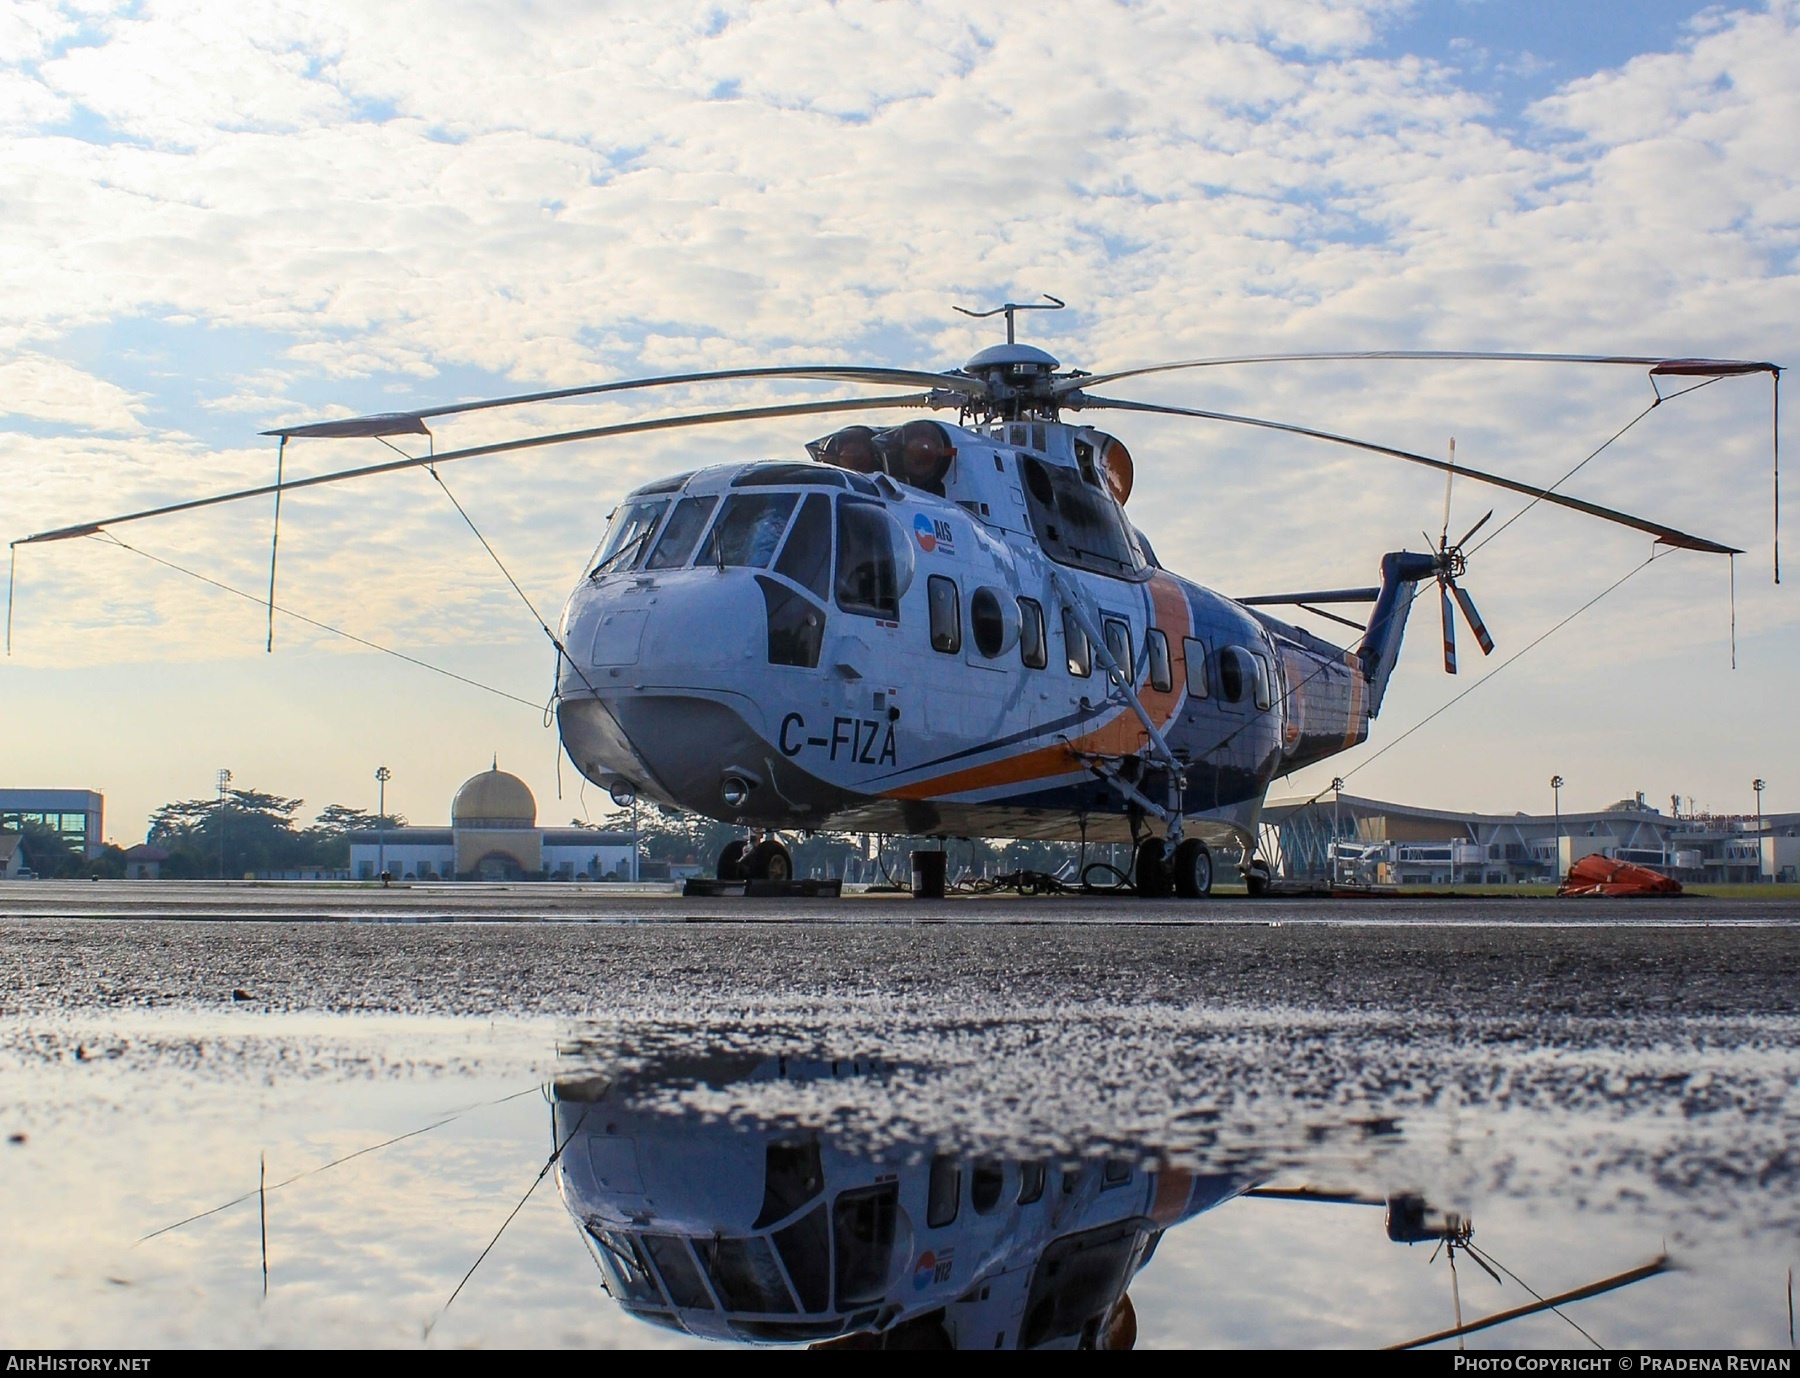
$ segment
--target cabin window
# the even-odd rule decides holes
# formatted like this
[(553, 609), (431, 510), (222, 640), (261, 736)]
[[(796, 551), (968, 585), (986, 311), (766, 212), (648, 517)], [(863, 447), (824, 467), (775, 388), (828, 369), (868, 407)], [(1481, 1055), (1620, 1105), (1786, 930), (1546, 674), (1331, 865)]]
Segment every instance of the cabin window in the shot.
[(972, 1167), (970, 1191), (970, 1204), (977, 1214), (989, 1214), (996, 1208), (1000, 1201), (1004, 1185), (1004, 1168), (1002, 1163), (995, 1159), (978, 1159)]
[(1042, 1161), (1020, 1163), (1020, 1185), (1017, 1201), (1020, 1205), (1032, 1204), (1042, 1199), (1048, 1175), (1047, 1164)]
[(1207, 648), (1201, 640), (1194, 638), (1183, 638), (1187, 693), (1192, 697), (1203, 698), (1208, 697), (1209, 689), (1207, 670)]
[(970, 611), (971, 633), (977, 650), (984, 658), (993, 659), (999, 656), (1007, 645), (1007, 627), (999, 597), (994, 590), (984, 587), (976, 590), (971, 596)]
[(803, 503), (775, 566), (776, 571), (823, 599), (827, 596), (831, 549), (831, 524), (828, 498), (821, 494), (811, 494)]
[(1150, 687), (1157, 692), (1169, 692), (1172, 688), (1172, 677), (1168, 642), (1166, 635), (1162, 631), (1153, 628), (1146, 631), (1146, 643)]
[(893, 1183), (841, 1193), (833, 1204), (836, 1306), (839, 1310), (885, 1299), (896, 1236), (898, 1189)]
[(1047, 554), (1061, 564), (1106, 575), (1136, 579), (1145, 572), (1141, 554), (1119, 507), (1110, 494), (1085, 483), (1075, 469), (1045, 463), (1030, 455), (1020, 455), (1019, 462), (1028, 513), (1035, 534)]
[(1135, 668), (1131, 650), (1130, 630), (1127, 624), (1119, 620), (1109, 618), (1103, 622), (1103, 632), (1108, 650), (1116, 664), (1120, 667), (1128, 683), (1135, 679)]
[(645, 1235), (644, 1244), (663, 1282), (670, 1301), (678, 1308), (713, 1310), (714, 1305), (683, 1239), (672, 1235)]
[(702, 553), (706, 561), (722, 567), (731, 566), (767, 567), (773, 559), (789, 517), (797, 503), (797, 495), (790, 493), (737, 493), (727, 500)]
[(892, 537), (894, 527), (884, 507), (876, 503), (840, 499), (837, 515), (837, 572), (835, 594), (838, 606), (847, 612), (897, 621), (899, 616), (899, 579)]
[(631, 501), (615, 512), (611, 528), (591, 577), (607, 573), (620, 573), (635, 568), (659, 521), (670, 504), (667, 498)]
[(1235, 704), (1241, 702), (1255, 675), (1248, 653), (1240, 648), (1233, 646), (1220, 650), (1218, 663), (1221, 698), (1226, 702)]
[(1270, 666), (1266, 657), (1257, 654), (1251, 656), (1254, 674), (1253, 689), (1253, 701), (1259, 710), (1269, 710), (1273, 704), (1272, 677)]
[(929, 617), (930, 643), (934, 650), (945, 653), (957, 653), (961, 646), (959, 591), (953, 579), (934, 575), (927, 582)]
[(939, 1154), (931, 1162), (927, 1187), (927, 1224), (929, 1228), (939, 1228), (953, 1224), (959, 1212), (962, 1170), (956, 1160), (949, 1155)]
[(825, 619), (824, 612), (802, 595), (766, 576), (758, 575), (757, 582), (764, 596), (767, 619), (767, 656), (769, 664), (816, 668), (820, 657)]
[(1017, 600), (1020, 614), (1020, 646), (1022, 663), (1026, 668), (1043, 669), (1047, 664), (1047, 649), (1044, 617), (1041, 605), (1035, 600), (1021, 597)]
[(687, 564), (718, 501), (715, 495), (686, 497), (677, 503), (646, 565), (649, 570), (678, 568)]
[(1064, 609), (1062, 618), (1068, 673), (1076, 677), (1088, 677), (1091, 673), (1091, 652), (1087, 636), (1070, 610)]

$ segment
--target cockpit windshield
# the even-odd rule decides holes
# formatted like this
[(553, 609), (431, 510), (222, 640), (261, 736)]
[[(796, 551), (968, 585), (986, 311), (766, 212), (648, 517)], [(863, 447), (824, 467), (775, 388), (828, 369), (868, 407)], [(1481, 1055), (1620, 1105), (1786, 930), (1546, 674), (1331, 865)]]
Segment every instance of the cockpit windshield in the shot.
[(1122, 578), (1139, 579), (1146, 573), (1143, 557), (1118, 505), (1110, 495), (1086, 480), (1074, 469), (1046, 464), (1030, 455), (1020, 455), (1019, 464), (1034, 532), (1048, 556), (1064, 565)]
[(751, 493), (739, 492), (728, 498), (700, 554), (701, 561), (722, 566), (744, 566), (766, 568), (773, 559), (798, 497), (795, 493)]
[(676, 506), (646, 565), (649, 570), (679, 568), (687, 563), (717, 502), (715, 495), (685, 497)]
[(642, 555), (650, 537), (669, 505), (667, 497), (628, 501), (615, 513), (611, 529), (601, 551), (600, 557), (590, 576), (625, 572), (635, 568)]

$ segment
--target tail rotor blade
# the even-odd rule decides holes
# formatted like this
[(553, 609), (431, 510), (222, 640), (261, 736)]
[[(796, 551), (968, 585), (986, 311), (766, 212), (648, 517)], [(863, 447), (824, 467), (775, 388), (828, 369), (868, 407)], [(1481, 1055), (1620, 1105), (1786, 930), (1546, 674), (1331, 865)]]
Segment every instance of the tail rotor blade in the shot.
[[(1452, 583), (1450, 587), (1472, 632), (1476, 637), (1484, 655), (1491, 655), (1495, 645), (1478, 612), (1470, 595), (1459, 585)], [(1444, 612), (1448, 615), (1447, 604)]]
[(1463, 547), (1491, 518), (1494, 514), (1494, 509), (1490, 509), (1457, 543), (1457, 549)]
[(1440, 550), (1447, 549), (1448, 526), (1451, 508), (1452, 488), (1455, 472), (1455, 440), (1453, 436), (1449, 443), (1449, 466), (1446, 472), (1446, 489), (1444, 507), (1444, 516), (1439, 545)]
[(1451, 607), (1450, 585), (1447, 580), (1439, 578), (1443, 635), (1444, 661), (1446, 673), (1453, 675), (1458, 673), (1456, 657), (1454, 623)]

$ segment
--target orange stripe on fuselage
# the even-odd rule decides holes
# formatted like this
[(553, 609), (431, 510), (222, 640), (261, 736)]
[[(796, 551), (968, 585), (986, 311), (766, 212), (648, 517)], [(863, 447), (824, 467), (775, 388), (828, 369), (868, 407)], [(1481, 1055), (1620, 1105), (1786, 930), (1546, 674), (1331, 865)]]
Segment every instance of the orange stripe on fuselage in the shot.
[[(956, 794), (1049, 778), (1079, 768), (1079, 754), (1117, 756), (1139, 752), (1149, 739), (1136, 715), (1126, 708), (1093, 729), (1070, 741), (1023, 749), (1014, 755), (884, 791), (883, 798), (912, 799)], [(1191, 634), (1193, 623), (1186, 593), (1173, 578), (1159, 571), (1149, 580), (1154, 618), (1151, 625), (1164, 632), (1170, 642), (1171, 688), (1167, 691), (1154, 690), (1147, 680), (1138, 693), (1139, 701), (1160, 730), (1166, 728), (1186, 695), (1184, 638)]]
[(1356, 745), (1363, 739), (1362, 729), (1362, 710), (1365, 687), (1361, 663), (1356, 652), (1346, 652), (1345, 662), (1350, 669), (1347, 720), (1343, 746), (1347, 749)]

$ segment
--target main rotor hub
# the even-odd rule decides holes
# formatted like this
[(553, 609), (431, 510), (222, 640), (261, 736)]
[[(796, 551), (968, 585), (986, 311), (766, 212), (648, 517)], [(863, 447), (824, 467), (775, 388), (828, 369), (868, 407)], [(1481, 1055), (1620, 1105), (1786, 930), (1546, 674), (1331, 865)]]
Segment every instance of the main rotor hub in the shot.
[(1051, 420), (1056, 418), (1056, 399), (1051, 387), (1058, 360), (1044, 350), (1023, 343), (1009, 342), (984, 348), (969, 359), (960, 371), (987, 384), (987, 395), (980, 399), (970, 399), (970, 408), (987, 419), (1020, 419), (1027, 416)]

